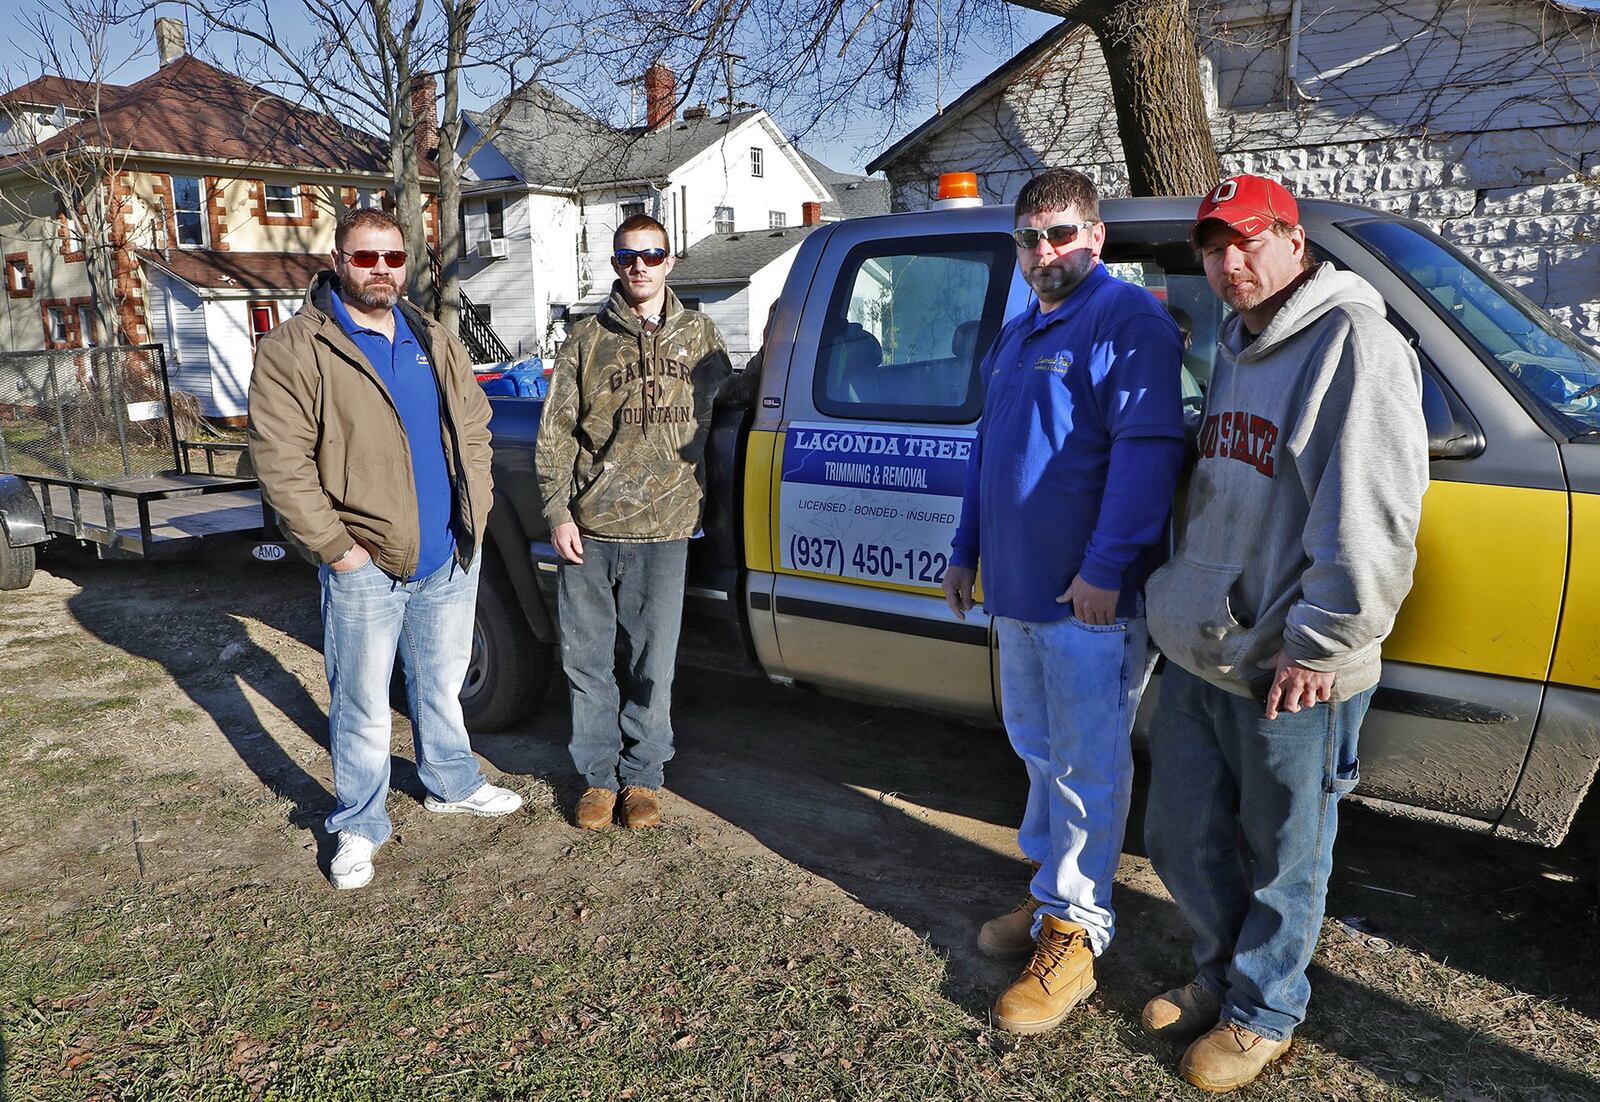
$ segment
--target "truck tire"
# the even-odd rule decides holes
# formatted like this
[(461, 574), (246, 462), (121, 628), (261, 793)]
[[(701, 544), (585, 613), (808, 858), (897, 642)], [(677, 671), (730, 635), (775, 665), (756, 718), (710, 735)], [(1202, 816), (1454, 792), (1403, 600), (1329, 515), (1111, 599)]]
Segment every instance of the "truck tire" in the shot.
[(31, 545), (18, 548), (10, 546), (1, 532), (0, 535), (0, 590), (20, 590), (28, 587), (35, 571), (36, 561), (35, 548)]
[(484, 556), (474, 623), (472, 653), (460, 698), (468, 730), (478, 732), (500, 731), (527, 718), (547, 691), (555, 662), (554, 648), (533, 635), (517, 603), (516, 593), (499, 562), (491, 555)]

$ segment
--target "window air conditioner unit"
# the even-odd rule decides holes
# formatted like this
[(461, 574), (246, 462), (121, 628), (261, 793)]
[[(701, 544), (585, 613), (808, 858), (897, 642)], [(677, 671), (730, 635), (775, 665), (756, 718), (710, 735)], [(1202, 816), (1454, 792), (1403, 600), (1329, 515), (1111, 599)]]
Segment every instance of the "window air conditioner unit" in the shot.
[(505, 239), (485, 238), (478, 240), (476, 252), (480, 259), (506, 258), (507, 254), (507, 247)]

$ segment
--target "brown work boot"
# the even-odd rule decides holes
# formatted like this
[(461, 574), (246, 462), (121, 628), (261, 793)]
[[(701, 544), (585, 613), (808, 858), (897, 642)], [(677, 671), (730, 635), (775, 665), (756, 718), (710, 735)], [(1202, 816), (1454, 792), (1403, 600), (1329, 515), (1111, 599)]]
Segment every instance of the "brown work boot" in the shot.
[(617, 793), (610, 789), (592, 786), (587, 789), (580, 798), (576, 806), (575, 821), (577, 826), (586, 830), (601, 830), (612, 822)]
[(977, 937), (977, 946), (984, 955), (994, 958), (1008, 958), (1021, 956), (1033, 950), (1032, 923), (1040, 901), (1030, 894), (1010, 912), (984, 922)]
[(1213, 1093), (1230, 1092), (1252, 1083), (1269, 1064), (1287, 1055), (1292, 1040), (1272, 1041), (1232, 1021), (1222, 1021), (1190, 1045), (1182, 1057), (1179, 1069), (1182, 1078), (1192, 1085)]
[(1040, 933), (1031, 959), (1021, 975), (997, 1000), (993, 1009), (994, 1022), (1008, 1032), (1024, 1035), (1041, 1033), (1051, 1029), (1096, 989), (1093, 967), (1093, 955), (1085, 928), (1047, 913), (1042, 916)]
[(1155, 1036), (1187, 1043), (1216, 1025), (1221, 1013), (1221, 1002), (1196, 981), (1168, 991), (1149, 1000), (1143, 1009), (1142, 1024), (1145, 1031)]
[(622, 794), (624, 824), (631, 829), (644, 829), (659, 825), (662, 817), (658, 790), (639, 786), (626, 786)]

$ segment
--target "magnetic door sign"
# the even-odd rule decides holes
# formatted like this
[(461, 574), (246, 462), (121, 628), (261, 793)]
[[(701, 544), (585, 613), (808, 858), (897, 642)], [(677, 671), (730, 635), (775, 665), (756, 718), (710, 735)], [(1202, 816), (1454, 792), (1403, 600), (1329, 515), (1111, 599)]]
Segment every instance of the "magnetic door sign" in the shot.
[(957, 524), (975, 433), (970, 430), (841, 426), (837, 424), (794, 423), (786, 434), (782, 464), (779, 521), (781, 568), (793, 571), (932, 588), (939, 587), (949, 563), (950, 544)]

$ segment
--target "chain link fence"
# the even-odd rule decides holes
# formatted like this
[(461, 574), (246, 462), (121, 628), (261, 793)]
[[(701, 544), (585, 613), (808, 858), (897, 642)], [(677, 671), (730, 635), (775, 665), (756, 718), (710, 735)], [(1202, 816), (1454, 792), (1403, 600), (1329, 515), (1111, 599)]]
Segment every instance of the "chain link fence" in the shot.
[(0, 354), (0, 472), (43, 475), (93, 482), (114, 482), (180, 469), (178, 442), (193, 434), (201, 418), (194, 398), (180, 393), (174, 401), (169, 391), (164, 347), (153, 345), (109, 346)]

